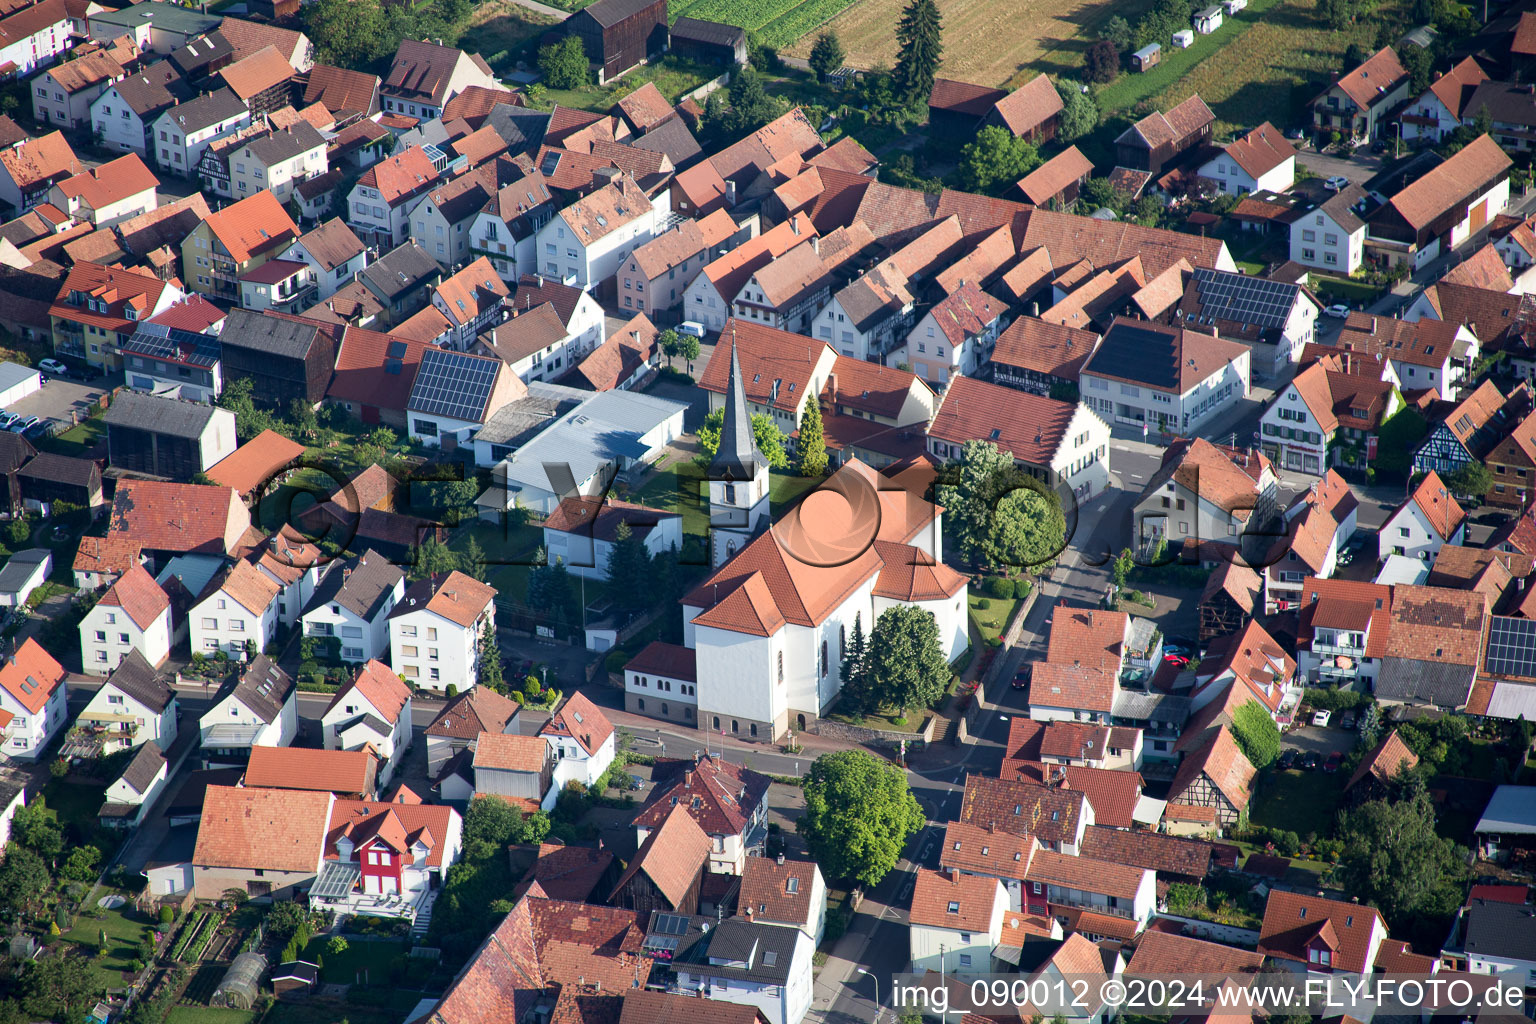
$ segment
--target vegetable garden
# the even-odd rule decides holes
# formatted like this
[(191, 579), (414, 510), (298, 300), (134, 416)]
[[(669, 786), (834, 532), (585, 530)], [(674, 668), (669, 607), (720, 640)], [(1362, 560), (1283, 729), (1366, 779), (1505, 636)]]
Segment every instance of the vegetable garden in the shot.
[(851, 4), (852, 0), (683, 0), (668, 9), (672, 17), (683, 16), (732, 24), (756, 33), (763, 45), (778, 48), (785, 47), (832, 19)]

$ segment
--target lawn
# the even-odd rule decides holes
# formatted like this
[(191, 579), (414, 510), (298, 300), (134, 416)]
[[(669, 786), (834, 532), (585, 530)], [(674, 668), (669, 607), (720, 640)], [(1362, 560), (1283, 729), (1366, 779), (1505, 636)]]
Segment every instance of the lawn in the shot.
[(249, 1024), (256, 1019), (256, 1012), (223, 1008), (196, 1006), (176, 1006), (171, 1009), (166, 1019), (166, 1024)]
[(1255, 825), (1294, 831), (1303, 839), (1310, 831), (1325, 836), (1331, 833), (1342, 797), (1342, 787), (1347, 778), (1341, 773), (1303, 772), (1293, 771), (1267, 771), (1260, 776), (1257, 794), (1253, 800), (1250, 821)]
[(346, 481), (335, 479), (336, 474), (316, 468), (298, 469), (283, 483), (265, 493), (258, 504), (254, 521), (260, 528), (274, 532), (288, 524), (298, 525), (300, 517), (309, 509), (324, 502), (333, 490)]
[[(986, 640), (1000, 635), (1020, 601), (1016, 598), (998, 598), (973, 594), (969, 599), (969, 614), (976, 628)], [(985, 608), (980, 607), (982, 601), (988, 602), (989, 607)]]
[(455, 551), (462, 551), (472, 537), (485, 552), (488, 568), (488, 581), (498, 592), (514, 602), (523, 603), (527, 598), (528, 574), (542, 540), (542, 530), (537, 527), (520, 525), (508, 517), (501, 525), (478, 523), (468, 530), (460, 531), (450, 540), (449, 547)]
[[(708, 506), (707, 483), (702, 473), (690, 462), (673, 462), (654, 472), (650, 480), (637, 491), (628, 496), (627, 500), (652, 507), (682, 512), (684, 533), (704, 537), (708, 531)], [(785, 471), (772, 471), (770, 475), (770, 503), (772, 518), (776, 520), (820, 481), (815, 478), (801, 477)]]
[[(94, 916), (85, 909), (75, 918), (72, 928), (61, 935), (62, 940), (86, 947), (93, 954), (99, 941), (99, 933), (104, 930), (107, 937), (107, 952), (105, 957), (88, 961), (90, 969), (103, 989), (124, 987), (123, 972), (132, 970), (132, 964), (138, 957), (138, 946), (144, 939), (152, 937), (153, 925), (128, 904), (111, 910), (103, 910), (93, 905), (90, 910), (101, 916)], [(96, 892), (97, 900), (114, 891), (104, 888)]]
[(73, 824), (86, 833), (94, 832), (98, 825), (98, 812), (104, 800), (105, 784), (78, 783), (62, 779), (51, 779), (44, 787), (42, 795), (47, 807), (57, 814), (61, 824)]
[[(336, 1008), (316, 1003), (294, 1003), (278, 1002), (273, 1004), (263, 1019), (263, 1024), (336, 1024), (337, 1017)], [(344, 1013), (345, 1019), (351, 1024), (398, 1024), (407, 1009), (403, 1002), (399, 1007), (390, 1009), (378, 1009), (355, 1004), (347, 1004)]]
[(340, 954), (333, 954), (326, 949), (331, 937), (315, 937), (306, 947), (300, 958), (314, 964), (320, 957), (322, 962), (322, 981), (326, 983), (373, 985), (390, 985), (394, 980), (391, 975), (391, 961), (409, 950), (409, 944), (396, 941), (368, 941), (355, 938), (348, 939), (348, 948)]
[(1369, 303), (1374, 301), (1382, 295), (1383, 289), (1379, 286), (1369, 284), (1365, 282), (1313, 273), (1309, 278), (1314, 291), (1321, 295), (1347, 302)]
[(669, 8), (669, 15), (674, 19), (680, 15), (736, 25), (758, 34), (764, 44), (775, 47), (787, 46), (835, 17), (854, 0), (754, 0), (745, 4), (738, 0), (685, 0)]
[(34, 442), (37, 449), (73, 457), (84, 457), (105, 439), (106, 426), (101, 416), (85, 420), (68, 430), (51, 437), (41, 438)]
[(610, 85), (600, 86), (593, 83), (574, 90), (545, 89), (541, 105), (557, 103), (564, 106), (605, 112), (620, 99), (648, 83), (654, 83), (670, 103), (676, 103), (683, 95), (696, 89), (721, 74), (720, 68), (669, 55), (654, 63), (637, 67)]
[[(495, 72), (507, 74), (515, 70), (518, 59), (531, 60), (535, 54), (538, 39), (555, 24), (553, 19), (506, 0), (489, 0), (478, 6), (460, 36), (457, 44), (482, 53)], [(567, 3), (557, 2), (553, 6), (565, 7)]]

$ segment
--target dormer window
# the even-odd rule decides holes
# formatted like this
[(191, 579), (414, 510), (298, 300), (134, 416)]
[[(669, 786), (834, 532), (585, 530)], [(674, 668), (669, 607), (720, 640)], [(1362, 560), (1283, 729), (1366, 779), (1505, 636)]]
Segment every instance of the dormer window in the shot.
[(798, 877), (792, 877), (786, 880), (786, 893), (793, 894), (798, 892), (799, 881)]

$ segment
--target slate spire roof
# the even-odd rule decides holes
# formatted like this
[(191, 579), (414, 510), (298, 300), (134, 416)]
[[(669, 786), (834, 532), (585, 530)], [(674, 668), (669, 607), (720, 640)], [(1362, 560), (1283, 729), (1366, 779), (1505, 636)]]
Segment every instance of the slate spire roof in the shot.
[(752, 480), (764, 459), (757, 449), (752, 429), (750, 409), (746, 401), (736, 342), (732, 336), (730, 373), (719, 446), (709, 466), (711, 479)]

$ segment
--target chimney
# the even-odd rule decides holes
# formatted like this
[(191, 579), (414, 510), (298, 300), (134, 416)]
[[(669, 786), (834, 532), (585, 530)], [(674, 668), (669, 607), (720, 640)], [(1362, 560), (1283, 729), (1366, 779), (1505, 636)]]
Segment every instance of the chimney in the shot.
[(684, 777), (684, 787), (691, 787), (693, 776), (693, 769), (685, 770)]
[(836, 373), (833, 372), (828, 375), (828, 384), (830, 389), (832, 402), (836, 404), (838, 396), (838, 381)]
[(781, 866), (784, 864), (785, 860), (784, 854), (780, 853), (776, 859), (778, 865)]
[[(725, 197), (727, 205), (734, 207), (737, 202), (737, 190), (735, 181), (727, 180), (725, 183)], [(791, 217), (791, 225), (793, 226), (795, 218)]]
[(1378, 319), (1376, 316), (1372, 316), (1371, 321), (1371, 331), (1373, 335), (1377, 332), (1378, 328)]
[(752, 922), (754, 912), (751, 906), (749, 904), (745, 909), (745, 916), (748, 922)]

